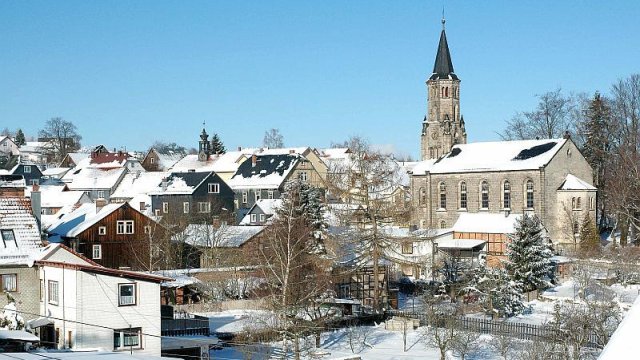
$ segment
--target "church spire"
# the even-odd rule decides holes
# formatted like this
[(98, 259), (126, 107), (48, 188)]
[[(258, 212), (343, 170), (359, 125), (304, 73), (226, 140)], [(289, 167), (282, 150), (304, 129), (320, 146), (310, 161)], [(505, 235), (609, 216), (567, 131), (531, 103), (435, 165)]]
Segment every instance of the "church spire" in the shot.
[(443, 9), (442, 28), (439, 43), (432, 76), (430, 78), (431, 80), (442, 79), (452, 79), (456, 80), (458, 79), (454, 72), (454, 70), (446, 37), (445, 26), (446, 21), (444, 17), (444, 11)]

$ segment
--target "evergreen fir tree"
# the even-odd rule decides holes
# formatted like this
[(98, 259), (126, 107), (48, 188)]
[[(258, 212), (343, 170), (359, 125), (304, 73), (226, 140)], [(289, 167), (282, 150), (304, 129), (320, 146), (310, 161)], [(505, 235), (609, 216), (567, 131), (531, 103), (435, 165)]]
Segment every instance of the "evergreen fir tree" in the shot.
[(508, 245), (507, 250), (508, 259), (506, 263), (506, 268), (514, 280), (523, 284), (524, 291), (530, 291), (536, 289), (543, 289), (550, 285), (548, 278), (552, 267), (550, 259), (553, 255), (547, 240), (543, 235), (543, 227), (539, 218), (535, 215), (531, 216), (524, 214), (517, 222), (514, 234), (509, 236), (511, 241)]
[(26, 144), (26, 141), (25, 136), (22, 130), (20, 129), (18, 129), (16, 133), (15, 140), (15, 141), (18, 146), (22, 146)]
[(212, 154), (222, 154), (226, 153), (226, 149), (224, 145), (219, 137), (217, 133), (214, 133), (211, 140), (211, 150)]
[(522, 284), (512, 279), (504, 268), (483, 268), (478, 269), (474, 277), (466, 291), (473, 294), (479, 295), (484, 307), (485, 311), (501, 317), (511, 317), (522, 313), (525, 308), (522, 298)]
[(580, 232), (580, 241), (579, 245), (581, 254), (587, 256), (592, 256), (598, 253), (601, 247), (600, 238), (596, 227), (590, 216), (587, 214), (583, 220), (581, 225)]
[(296, 215), (304, 217), (309, 226), (312, 231), (312, 236), (317, 243), (312, 247), (315, 252), (324, 252), (324, 241), (328, 225), (325, 218), (325, 208), (322, 201), (323, 196), (320, 189), (300, 180), (296, 180), (290, 182), (285, 185), (285, 191), (282, 196), (283, 204), (292, 204), (296, 211)]

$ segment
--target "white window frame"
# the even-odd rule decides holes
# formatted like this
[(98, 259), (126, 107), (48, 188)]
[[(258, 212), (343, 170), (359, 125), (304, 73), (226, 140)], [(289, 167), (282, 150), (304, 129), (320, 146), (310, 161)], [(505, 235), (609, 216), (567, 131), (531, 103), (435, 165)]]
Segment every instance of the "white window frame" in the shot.
[(209, 202), (198, 202), (198, 213), (210, 213), (211, 211), (211, 203)]
[(183, 202), (183, 213), (188, 214), (190, 210), (190, 203), (188, 202)]
[(301, 171), (299, 174), (299, 180), (303, 182), (307, 182), (308, 180), (308, 175), (307, 171)]
[(118, 220), (117, 223), (117, 234), (134, 234), (135, 232), (134, 220)]
[(209, 183), (208, 186), (208, 191), (210, 194), (215, 193), (220, 193), (220, 184), (218, 183)]
[(169, 204), (168, 202), (164, 202), (163, 201), (162, 206), (163, 213), (168, 213), (169, 211)]
[(48, 286), (47, 284), (48, 292), (47, 296), (48, 302), (48, 303), (54, 305), (58, 305), (59, 303), (59, 285), (58, 281), (50, 280), (48, 280)]
[(98, 229), (98, 234), (101, 235), (106, 235), (107, 230), (106, 226), (99, 226)]
[(274, 191), (272, 190), (268, 190), (267, 193), (267, 198), (270, 199), (274, 199)]
[(93, 245), (92, 246), (92, 259), (102, 259), (102, 252), (101, 245), (99, 244), (95, 244)]
[(29, 165), (25, 165), (23, 169), (23, 172), (26, 174), (30, 174), (31, 172), (31, 166)]
[(257, 215), (255, 214), (250, 214), (250, 222), (254, 223), (257, 222)]
[(242, 191), (242, 204), (247, 204), (248, 200), (248, 192), (246, 191)]
[(144, 228), (144, 233), (147, 234), (151, 234), (151, 225), (145, 225)]
[[(142, 349), (142, 335), (141, 337), (142, 329), (138, 327), (137, 328), (119, 329), (114, 329), (114, 350), (119, 350), (138, 349)], [(131, 337), (137, 337), (138, 341), (138, 345), (125, 345), (125, 334), (130, 334), (135, 332), (136, 336)], [(118, 344), (115, 343), (116, 337), (117, 333), (119, 338)]]
[(261, 199), (261, 189), (256, 189), (255, 191), (254, 189), (254, 194), (255, 202), (256, 202)]
[(259, 214), (259, 218), (260, 222), (265, 222), (266, 218), (265, 214)]
[[(122, 284), (118, 284), (118, 306), (133, 306), (137, 304), (137, 288), (136, 283), (120, 283)], [(133, 295), (129, 296), (122, 296), (122, 288), (124, 288), (125, 287), (132, 287), (133, 289)]]
[(98, 198), (105, 198), (105, 191), (101, 190), (97, 191)]
[[(4, 292), (16, 292), (17, 290), (17, 274), (15, 273), (11, 273), (7, 274), (1, 274), (2, 290)], [(7, 283), (11, 284), (11, 288), (7, 288)], [(11, 280), (6, 280), (9, 279)]]

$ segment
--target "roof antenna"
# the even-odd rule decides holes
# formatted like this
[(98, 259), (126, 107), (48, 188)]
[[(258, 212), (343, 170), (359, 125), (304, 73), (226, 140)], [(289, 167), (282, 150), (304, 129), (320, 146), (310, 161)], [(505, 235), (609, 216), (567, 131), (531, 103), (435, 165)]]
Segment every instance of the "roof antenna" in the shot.
[(446, 23), (445, 16), (445, 8), (443, 3), (442, 12), (442, 20), (441, 20), (443, 32), (445, 29), (445, 21)]

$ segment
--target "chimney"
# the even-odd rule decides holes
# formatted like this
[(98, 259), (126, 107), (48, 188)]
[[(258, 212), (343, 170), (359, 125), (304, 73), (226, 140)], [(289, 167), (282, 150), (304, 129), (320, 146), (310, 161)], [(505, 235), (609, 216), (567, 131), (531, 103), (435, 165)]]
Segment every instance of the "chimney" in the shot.
[(237, 149), (238, 151), (242, 151), (242, 147), (240, 146), (238, 146)]
[(167, 178), (163, 178), (161, 183), (161, 187), (163, 192), (167, 190), (168, 184)]
[(563, 138), (566, 139), (570, 139), (571, 137), (570, 133), (567, 129), (567, 131), (565, 131)]
[(255, 167), (256, 166), (257, 158), (257, 157), (254, 153), (251, 158), (252, 163), (252, 167)]
[(213, 217), (212, 224), (214, 229), (218, 229), (220, 228), (222, 224), (220, 218), (218, 216), (214, 216), (216, 217)]
[(33, 186), (30, 197), (32, 210), (33, 214), (36, 218), (39, 232), (41, 231), (41, 216), (42, 212), (41, 205), (41, 193), (39, 190), (39, 184), (33, 184)]
[(289, 154), (294, 154), (295, 152), (295, 150), (294, 149), (290, 149), (289, 152)]
[(96, 207), (96, 213), (98, 213), (103, 207), (107, 205), (107, 200), (104, 198), (98, 198), (95, 203)]

